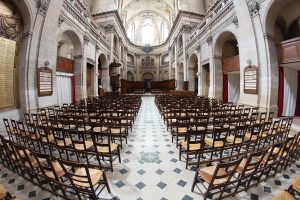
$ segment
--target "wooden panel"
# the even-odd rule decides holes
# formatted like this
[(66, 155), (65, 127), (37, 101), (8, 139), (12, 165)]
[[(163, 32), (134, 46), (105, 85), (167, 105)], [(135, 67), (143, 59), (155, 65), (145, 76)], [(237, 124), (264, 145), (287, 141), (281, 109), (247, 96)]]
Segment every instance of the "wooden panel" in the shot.
[(284, 41), (278, 44), (277, 46), (277, 50), (278, 60), (279, 64), (284, 64), (291, 63), (300, 62), (300, 37), (298, 37), (293, 39)]
[(57, 66), (56, 71), (61, 72), (69, 73), (73, 73), (74, 71), (74, 61), (70, 59), (63, 57), (57, 57)]
[(240, 71), (240, 66), (239, 55), (223, 60), (223, 73), (233, 72)]
[(195, 95), (195, 93), (190, 91), (183, 91), (171, 90), (170, 93), (171, 94), (175, 96), (184, 97), (194, 97)]
[[(145, 87), (145, 82), (138, 82), (123, 80), (121, 80), (121, 89), (122, 93), (131, 93), (135, 91), (136, 90), (143, 90)], [(151, 82), (151, 88), (154, 89), (167, 90), (165, 91), (174, 90), (175, 88), (175, 81), (174, 79), (172, 80), (163, 81)]]
[(15, 98), (14, 79), (14, 71), (15, 57), (16, 43), (15, 41), (3, 38), (0, 37), (0, 108), (10, 107), (15, 105)]
[(37, 79), (38, 87), (38, 96), (52, 96), (53, 92), (53, 76), (52, 69), (51, 69), (47, 67), (40, 67), (42, 68), (38, 68), (38, 81)]

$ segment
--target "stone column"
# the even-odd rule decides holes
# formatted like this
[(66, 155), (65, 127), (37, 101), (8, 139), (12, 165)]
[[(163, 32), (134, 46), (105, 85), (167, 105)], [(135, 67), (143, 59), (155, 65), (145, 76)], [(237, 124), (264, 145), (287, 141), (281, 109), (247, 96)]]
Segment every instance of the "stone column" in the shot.
[(168, 51), (169, 53), (169, 78), (167, 79), (171, 80), (172, 78), (172, 62), (173, 58), (172, 51), (172, 47), (169, 47)]
[(105, 31), (107, 35), (108, 38), (110, 38), (110, 51), (108, 64), (107, 77), (107, 84), (106, 84), (107, 86), (106, 91), (111, 92), (112, 90), (110, 82), (110, 75), (109, 70), (110, 72), (109, 65), (113, 62), (114, 58), (114, 38), (115, 28), (114, 24), (109, 24), (105, 26)]
[(201, 64), (201, 48), (200, 43), (199, 45), (196, 50), (197, 50), (198, 67), (197, 65), (198, 69), (198, 75), (197, 73), (198, 79), (198, 94), (196, 95), (201, 96), (203, 95), (202, 86), (202, 78), (203, 80), (202, 76), (203, 78), (202, 73), (203, 75)]
[[(240, 103), (253, 106), (258, 106), (258, 96), (262, 97), (260, 107), (269, 107), (270, 103), (270, 89), (272, 85), (277, 83), (272, 83), (273, 75), (269, 74), (266, 65), (259, 66), (265, 59), (265, 42), (263, 36), (262, 23), (259, 16), (259, 4), (257, 0), (246, 0), (248, 1), (233, 0), (234, 7), (237, 11), (236, 14), (237, 18), (236, 25), (239, 26), (238, 31), (238, 38), (237, 38), (239, 46), (240, 72), (241, 72), (240, 81)], [(258, 66), (261, 75), (259, 82), (260, 86), (260, 95), (245, 94), (243, 88), (244, 83), (244, 79), (243, 72), (245, 67), (249, 65), (247, 61), (251, 61), (252, 65)], [(259, 52), (262, 52), (260, 56), (258, 56)], [(263, 57), (260, 61), (259, 57)]]
[(175, 58), (175, 78), (176, 86), (176, 90), (179, 90), (179, 73), (178, 66), (179, 68), (178, 63), (178, 41), (176, 37), (175, 39), (175, 56), (174, 54)]
[(190, 25), (186, 25), (184, 23), (181, 27), (182, 36), (183, 44), (183, 63), (184, 71), (183, 69), (184, 77), (184, 81), (183, 79), (184, 84), (183, 84), (186, 90), (187, 89), (188, 91), (189, 85), (188, 87), (189, 83), (188, 74), (189, 71), (187, 63), (187, 56), (186, 42), (190, 32), (192, 28)]

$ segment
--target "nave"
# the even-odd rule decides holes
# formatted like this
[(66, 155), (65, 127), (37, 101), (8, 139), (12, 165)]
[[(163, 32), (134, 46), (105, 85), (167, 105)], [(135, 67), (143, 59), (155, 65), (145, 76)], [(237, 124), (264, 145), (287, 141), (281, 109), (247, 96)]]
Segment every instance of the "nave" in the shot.
[[(190, 193), (195, 173), (195, 168), (189, 169), (185, 169), (185, 162), (178, 160), (179, 151), (175, 144), (171, 142), (170, 132), (168, 131), (154, 102), (154, 97), (142, 97), (142, 104), (131, 133), (128, 138), (128, 144), (123, 144), (123, 148), (121, 152), (122, 163), (114, 162), (114, 171), (106, 173), (110, 188), (112, 193), (108, 194), (106, 190), (102, 191), (99, 196), (100, 199), (119, 199), (123, 200), (142, 199), (146, 200), (159, 199), (181, 200), (202, 199), (202, 197), (196, 189), (194, 193)], [(300, 175), (300, 162), (293, 165), (282, 173), (277, 174), (275, 178), (271, 178), (266, 182), (260, 183), (257, 187), (253, 187), (246, 192), (238, 193), (233, 199), (272, 199), (273, 196), (288, 188), (293, 180)], [(21, 199), (30, 199), (34, 200), (47, 199), (60, 199), (44, 191), (2, 166), (1, 165), (0, 178), (0, 183), (4, 185), (9, 192)]]

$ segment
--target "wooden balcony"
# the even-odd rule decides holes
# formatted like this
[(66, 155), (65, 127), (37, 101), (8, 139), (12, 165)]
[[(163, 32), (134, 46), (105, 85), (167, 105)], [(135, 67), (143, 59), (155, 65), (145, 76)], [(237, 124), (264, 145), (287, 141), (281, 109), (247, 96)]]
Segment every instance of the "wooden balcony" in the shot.
[(234, 72), (240, 71), (240, 64), (239, 55), (223, 60), (223, 73)]
[(281, 42), (282, 43), (277, 44), (277, 48), (278, 62), (280, 64), (286, 64), (300, 62), (300, 37), (296, 37), (298, 38), (295, 38)]
[(57, 66), (56, 71), (61, 72), (70, 73), (74, 73), (74, 61), (70, 59), (63, 57), (57, 57)]

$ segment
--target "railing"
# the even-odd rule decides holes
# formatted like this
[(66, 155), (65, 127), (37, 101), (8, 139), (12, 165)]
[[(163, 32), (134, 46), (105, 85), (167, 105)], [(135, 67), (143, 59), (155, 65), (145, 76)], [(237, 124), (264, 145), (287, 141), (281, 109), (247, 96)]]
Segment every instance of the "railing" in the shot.
[(286, 64), (291, 63), (300, 62), (300, 37), (296, 37), (298, 38), (295, 38), (281, 42), (282, 43), (277, 44), (277, 50), (278, 60), (279, 64)]
[(206, 14), (206, 16), (203, 20), (203, 22), (198, 25), (196, 29), (192, 32), (190, 36), (187, 40), (187, 47), (194, 43), (194, 40), (196, 40), (198, 35), (202, 33), (205, 29), (213, 20), (217, 18), (217, 16), (221, 14), (229, 5), (231, 2), (232, 4), (232, 0), (220, 0), (214, 4)]

